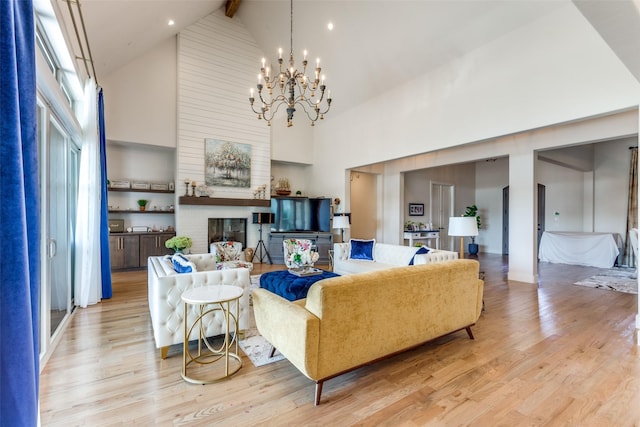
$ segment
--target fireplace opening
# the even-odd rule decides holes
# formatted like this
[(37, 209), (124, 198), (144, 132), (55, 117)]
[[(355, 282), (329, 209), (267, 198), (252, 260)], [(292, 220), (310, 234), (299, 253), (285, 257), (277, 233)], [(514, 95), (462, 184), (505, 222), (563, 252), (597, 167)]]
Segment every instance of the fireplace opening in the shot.
[(247, 247), (246, 234), (247, 221), (246, 218), (208, 218), (208, 238), (209, 246), (211, 242), (230, 241), (236, 241), (242, 243), (243, 250)]

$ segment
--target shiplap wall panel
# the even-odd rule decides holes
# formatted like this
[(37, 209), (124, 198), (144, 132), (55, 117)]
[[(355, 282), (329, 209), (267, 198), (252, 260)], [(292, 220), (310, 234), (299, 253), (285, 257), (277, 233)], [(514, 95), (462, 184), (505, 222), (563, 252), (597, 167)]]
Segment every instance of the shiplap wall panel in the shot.
[[(252, 37), (239, 21), (227, 18), (220, 9), (181, 32), (178, 37), (178, 113), (177, 164), (177, 184), (178, 194), (183, 195), (185, 191), (184, 180), (195, 181), (199, 185), (204, 183), (205, 139), (214, 139), (242, 143), (251, 145), (251, 184), (250, 188), (213, 187), (214, 197), (251, 199), (256, 187), (266, 184), (269, 189), (271, 178), (270, 133), (265, 121), (258, 119), (249, 106), (249, 89), (255, 84), (262, 54)], [(250, 218), (252, 212), (269, 210), (264, 208), (180, 205), (176, 213), (176, 225), (178, 234), (191, 236), (194, 244), (191, 250), (195, 253), (207, 252), (207, 219), (213, 217), (236, 218)], [(247, 230), (248, 246), (255, 246), (258, 240), (257, 229), (249, 223)]]

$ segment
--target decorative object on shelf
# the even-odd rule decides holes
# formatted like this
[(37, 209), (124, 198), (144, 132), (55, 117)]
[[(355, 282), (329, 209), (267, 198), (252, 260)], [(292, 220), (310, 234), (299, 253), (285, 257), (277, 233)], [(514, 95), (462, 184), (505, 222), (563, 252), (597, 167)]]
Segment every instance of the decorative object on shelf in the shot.
[(350, 228), (350, 217), (345, 214), (346, 215), (334, 216), (333, 219), (333, 228), (336, 229), (340, 229), (341, 237), (341, 242), (344, 242), (344, 229), (346, 229)]
[(278, 183), (276, 189), (276, 194), (279, 195), (288, 195), (291, 193), (290, 186), (289, 182), (287, 178), (282, 178), (278, 180)]
[(148, 200), (144, 199), (140, 199), (136, 201), (138, 202), (137, 203), (140, 211), (145, 211)]
[[(315, 75), (311, 78), (306, 76), (307, 60), (307, 51), (304, 49), (301, 72), (296, 67), (293, 52), (293, 0), (290, 1), (290, 41), (289, 66), (283, 67), (282, 49), (279, 49), (279, 73), (272, 73), (271, 67), (267, 66), (265, 58), (262, 58), (262, 64), (257, 84), (258, 96), (258, 111), (254, 105), (255, 100), (253, 87), (250, 91), (250, 103), (252, 111), (257, 114), (258, 119), (263, 119), (267, 121), (268, 127), (281, 105), (286, 105), (288, 127), (293, 126), (293, 118), (296, 106), (300, 106), (306, 114), (313, 127), (318, 119), (322, 120), (331, 107), (331, 95), (329, 90), (325, 98), (325, 76), (321, 75), (320, 58), (316, 59)], [(276, 95), (272, 96), (275, 89)], [(263, 93), (264, 88), (268, 89)]]
[(160, 191), (168, 191), (169, 189), (169, 185), (166, 183), (152, 183), (150, 184), (150, 188), (151, 190)]
[(299, 190), (295, 192), (296, 196), (302, 196), (302, 192)]
[(205, 184), (208, 186), (218, 186), (242, 188), (250, 188), (251, 184), (251, 145), (249, 144), (212, 139), (205, 139)]
[(190, 182), (191, 182), (189, 178), (185, 178), (185, 197), (188, 197), (189, 195), (189, 188)]
[(192, 238), (185, 236), (175, 236), (165, 242), (165, 247), (173, 250), (177, 253), (182, 253), (186, 249), (190, 248), (192, 245)]
[(423, 216), (424, 214), (424, 204), (420, 203), (409, 203), (409, 216)]
[(143, 190), (148, 190), (150, 189), (150, 185), (148, 182), (134, 181), (133, 183), (132, 181), (131, 187), (132, 189)]
[(117, 188), (126, 189), (131, 188), (130, 181), (117, 180), (113, 180), (110, 184), (111, 184), (111, 188)]
[(449, 228), (448, 232), (449, 236), (460, 237), (460, 249), (459, 258), (462, 259), (464, 258), (464, 237), (469, 236), (477, 236), (478, 232), (476, 219), (472, 217), (466, 217), (462, 216), (460, 217), (449, 217)]
[[(478, 207), (474, 204), (475, 205), (468, 206), (462, 216), (467, 217), (476, 217), (477, 229), (481, 229), (481, 219), (478, 213)], [(468, 246), (468, 250), (470, 255), (477, 255), (479, 248), (478, 244), (475, 243), (475, 235), (471, 235), (471, 242)]]
[(196, 190), (196, 194), (195, 192), (196, 197), (208, 197), (209, 195), (209, 190), (207, 186), (203, 184), (199, 185), (197, 185)]
[(169, 191), (174, 191), (175, 189), (175, 185), (173, 181), (168, 183), (168, 187)]
[(254, 197), (254, 199), (265, 199), (266, 197), (266, 189), (267, 185), (265, 184), (263, 184), (263, 185), (256, 188), (253, 193)]
[(196, 181), (192, 181), (191, 184), (192, 191), (191, 196), (194, 197), (195, 197), (195, 191), (196, 185)]

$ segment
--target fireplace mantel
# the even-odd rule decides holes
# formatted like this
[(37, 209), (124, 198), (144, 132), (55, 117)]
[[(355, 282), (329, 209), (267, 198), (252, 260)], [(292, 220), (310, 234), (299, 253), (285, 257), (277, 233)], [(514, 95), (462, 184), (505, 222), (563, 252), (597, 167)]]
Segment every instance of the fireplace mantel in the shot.
[(179, 205), (198, 205), (202, 206), (205, 205), (228, 206), (245, 206), (266, 207), (270, 207), (270, 199), (248, 199), (226, 198), (196, 197), (194, 196), (181, 196), (179, 199)]

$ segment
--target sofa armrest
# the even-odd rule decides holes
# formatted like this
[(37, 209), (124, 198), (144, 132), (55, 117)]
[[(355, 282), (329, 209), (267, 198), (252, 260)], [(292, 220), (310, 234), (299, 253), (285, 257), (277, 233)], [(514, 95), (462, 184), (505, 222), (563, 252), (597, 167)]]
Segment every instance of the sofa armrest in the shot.
[(319, 346), (320, 320), (298, 303), (289, 301), (265, 289), (255, 289), (252, 294), (253, 307), (257, 329), (263, 337), (277, 349), (295, 366), (305, 375), (311, 379), (319, 379), (314, 377), (317, 371), (317, 365)]
[(349, 258), (350, 250), (349, 243), (334, 243), (334, 262), (337, 261), (341, 261), (346, 260)]

